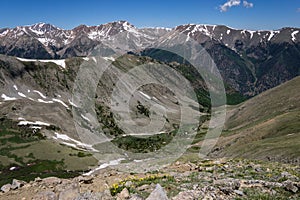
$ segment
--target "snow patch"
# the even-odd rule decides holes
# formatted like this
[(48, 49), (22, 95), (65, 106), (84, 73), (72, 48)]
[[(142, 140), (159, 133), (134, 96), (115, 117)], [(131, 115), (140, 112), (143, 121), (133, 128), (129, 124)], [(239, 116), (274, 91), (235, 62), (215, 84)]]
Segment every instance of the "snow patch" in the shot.
[(276, 34), (280, 32), (281, 31), (270, 31), (270, 34), (268, 40), (269, 42), (275, 35)]
[(255, 32), (256, 31), (248, 31), (250, 34), (250, 39), (252, 39)]
[(103, 57), (105, 60), (110, 61), (115, 61), (115, 58), (111, 57)]
[(41, 93), (40, 91), (34, 90), (33, 91), (33, 92), (38, 93), (42, 98), (46, 99), (46, 96)]
[(231, 31), (232, 30), (227, 30), (227, 34), (229, 35)]
[(15, 85), (13, 86), (15, 90), (18, 90), (18, 87)]
[(46, 126), (50, 126), (50, 124), (48, 123), (43, 122), (39, 121), (32, 122), (30, 121), (20, 121), (18, 124), (19, 126), (24, 125), (31, 125)]
[(28, 128), (35, 129), (41, 129), (43, 127), (37, 126), (32, 126)]
[(90, 121), (90, 119), (82, 114), (81, 113), (81, 117), (87, 121), (91, 122)]
[(25, 98), (28, 97), (26, 95), (20, 92), (18, 92), (18, 95)]
[(154, 159), (152, 158), (146, 158), (148, 159), (136, 160), (132, 160), (137, 163), (148, 161)]
[(291, 37), (292, 35), (292, 41), (295, 42), (296, 41), (296, 37), (295, 37), (297, 33), (298, 35), (299, 31), (299, 30), (292, 32)]
[(190, 32), (187, 36), (186, 40), (184, 41), (188, 42), (190, 39), (190, 35), (189, 37)]
[(212, 36), (210, 32), (207, 28), (207, 25), (195, 25), (194, 29), (190, 32), (193, 33), (195, 33), (197, 31), (201, 32), (206, 35), (210, 37), (211, 39), (212, 37)]
[(219, 40), (223, 40), (223, 33), (221, 33)]
[(63, 105), (64, 107), (69, 108), (67, 104), (66, 104), (61, 100), (53, 98), (52, 100), (55, 102), (57, 102)]
[(34, 33), (38, 35), (43, 35), (44, 33), (45, 32), (33, 29), (30, 27), (29, 29)]
[(74, 147), (72, 148), (77, 148), (77, 146), (75, 144), (66, 142), (60, 142), (63, 144), (67, 146)]
[(0, 36), (4, 36), (8, 33), (9, 33), (10, 30), (8, 29), (3, 32), (1, 34), (0, 32)]
[(55, 42), (55, 40), (54, 39), (44, 38), (38, 38), (36, 39), (44, 45), (44, 46), (48, 46), (50, 44), (54, 44)]
[(41, 103), (45, 103), (49, 104), (50, 103), (55, 103), (52, 101), (47, 101), (40, 99), (36, 100)]
[(273, 30), (272, 32), (271, 30), (270, 33), (268, 40), (269, 41), (273, 38), (274, 34)]
[(110, 166), (114, 166), (120, 164), (121, 161), (125, 160), (124, 158), (121, 158), (114, 160), (107, 162), (109, 163), (104, 163), (102, 164), (98, 167), (88, 172), (83, 174), (85, 176), (89, 176), (95, 172), (95, 171), (106, 168)]
[(123, 28), (127, 31), (139, 36), (140, 35), (141, 35), (135, 28), (135, 27), (131, 25), (127, 22), (124, 22), (123, 24)]
[(148, 99), (151, 100), (151, 97), (150, 96), (146, 94), (141, 91), (138, 92)]
[(64, 134), (60, 134), (56, 132), (55, 133), (56, 137), (55, 135), (56, 139), (60, 139), (68, 141), (72, 141), (73, 139), (68, 136)]
[[(55, 136), (53, 136), (53, 139), (60, 139), (66, 141), (70, 141), (68, 142), (62, 142), (63, 144), (74, 147), (75, 148), (81, 148), (88, 149), (93, 151), (97, 151), (96, 152), (98, 151), (91, 146), (93, 145), (86, 144), (72, 138), (67, 135), (63, 134), (58, 134), (60, 133), (55, 132)], [(68, 143), (71, 142), (75, 143), (76, 144)]]
[(76, 104), (69, 99), (68, 100), (71, 106), (76, 107), (78, 107)]
[(10, 167), (9, 170), (12, 171), (18, 168), (16, 167), (12, 166), (14, 167)]
[(213, 32), (215, 30), (216, 26), (217, 25), (213, 25)]
[(29, 59), (21, 58), (17, 57), (18, 60), (25, 62), (42, 62), (47, 63), (51, 62), (56, 64), (56, 65), (60, 66), (65, 69), (66, 68), (65, 59), (60, 59), (56, 60), (52, 59), (54, 60), (49, 60), (33, 59)]
[(13, 97), (8, 97), (7, 95), (3, 94), (0, 96), (5, 100), (3, 101), (8, 101), (17, 100), (17, 98)]

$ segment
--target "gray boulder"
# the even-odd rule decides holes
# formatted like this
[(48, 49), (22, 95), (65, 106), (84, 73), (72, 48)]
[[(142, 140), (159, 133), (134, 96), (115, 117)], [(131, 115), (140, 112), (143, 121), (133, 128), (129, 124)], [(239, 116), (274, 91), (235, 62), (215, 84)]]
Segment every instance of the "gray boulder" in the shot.
[(14, 189), (18, 189), (26, 184), (26, 182), (15, 179), (14, 178), (11, 185), (11, 189), (16, 190)]
[(168, 200), (168, 198), (165, 191), (164, 190), (161, 186), (160, 184), (157, 184), (155, 189), (149, 196), (146, 200)]
[(5, 193), (9, 192), (11, 189), (11, 184), (6, 184), (1, 187), (1, 191)]
[(117, 195), (117, 200), (122, 200), (129, 199), (130, 195), (128, 190), (129, 189), (125, 188)]

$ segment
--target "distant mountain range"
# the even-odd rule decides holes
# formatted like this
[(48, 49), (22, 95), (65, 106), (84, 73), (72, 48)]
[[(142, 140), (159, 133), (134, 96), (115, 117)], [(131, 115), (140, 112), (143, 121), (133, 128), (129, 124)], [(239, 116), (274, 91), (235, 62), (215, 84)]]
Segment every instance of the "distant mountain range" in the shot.
[[(134, 52), (160, 60), (164, 61), (168, 61), (165, 55), (158, 55), (144, 50), (152, 47), (150, 46), (154, 43), (167, 40), (181, 33), (199, 42), (208, 52), (214, 60), (222, 75), (225, 81), (230, 87), (244, 96), (250, 97), (255, 95), (280, 84), (300, 74), (299, 66), (300, 56), (300, 28), (283, 28), (279, 30), (271, 31), (260, 31), (240, 30), (220, 25), (201, 25), (191, 24), (181, 25), (174, 28), (137, 28), (126, 21), (118, 21), (96, 26), (91, 26), (81, 25), (71, 30), (64, 30), (49, 24), (41, 23), (30, 26), (21, 26), (11, 29), (6, 28), (0, 29), (0, 54), (33, 59), (61, 59), (73, 57), (84, 57), (91, 54), (95, 49), (100, 48), (103, 56), (109, 56), (118, 51), (124, 53), (129, 52)], [(122, 41), (115, 45), (112, 41), (117, 34), (121, 37)]]
[(148, 46), (160, 37), (166, 34), (171, 29), (157, 28), (149, 28), (139, 29), (125, 21), (119, 21), (96, 26), (91, 26), (81, 25), (71, 30), (64, 30), (49, 24), (40, 23), (30, 26), (22, 26), (11, 29), (0, 29), (0, 34), (1, 42), (0, 53), (15, 56), (26, 58), (38, 58), (42, 59), (57, 58), (65, 58), (79, 56), (86, 56), (98, 45), (110, 39), (110, 37), (123, 32), (127, 32), (128, 38), (132, 44), (128, 50), (136, 50)]
[[(209, 41), (213, 41), (222, 44), (231, 49), (238, 52), (247, 49), (249, 54), (254, 58), (259, 57), (249, 50), (252, 46), (260, 46), (264, 44), (276, 44), (287, 43), (292, 45), (300, 42), (300, 28), (284, 28), (274, 31), (260, 31), (240, 30), (220, 25), (199, 25), (193, 24), (181, 25), (174, 28), (137, 28), (126, 21), (118, 21), (96, 26), (91, 26), (81, 25), (71, 30), (67, 30), (61, 29), (50, 24), (43, 23), (39, 23), (29, 26), (19, 26), (13, 29), (5, 28), (0, 29), (0, 50), (1, 54), (16, 56), (26, 58), (37, 58), (41, 59), (58, 58), (64, 58), (78, 56), (87, 56), (95, 46), (108, 40), (113, 36), (122, 32), (127, 32), (128, 38), (132, 44), (128, 50), (140, 50), (149, 46), (160, 38), (168, 37), (175, 32), (183, 33), (197, 40), (202, 44)], [(81, 44), (85, 48), (80, 48)]]

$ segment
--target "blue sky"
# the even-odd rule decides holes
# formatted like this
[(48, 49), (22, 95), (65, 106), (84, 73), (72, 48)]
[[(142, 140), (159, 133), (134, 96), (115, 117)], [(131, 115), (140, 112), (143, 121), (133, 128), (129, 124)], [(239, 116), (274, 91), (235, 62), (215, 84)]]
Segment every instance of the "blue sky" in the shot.
[(43, 0), (38, 1), (4, 0), (1, 3), (1, 9), (0, 28), (13, 27), (21, 25), (27, 25), (42, 22), (50, 23), (59, 27), (67, 29), (73, 28), (81, 24), (96, 25), (118, 20), (126, 20), (138, 27), (151, 27), (155, 26), (166, 27), (173, 27), (177, 25), (190, 23), (209, 24), (223, 24), (231, 27), (257, 30), (260, 29), (277, 29), (288, 26), (295, 27), (300, 27), (300, 0), (248, 0), (244, 2), (246, 0), (182, 0), (178, 1), (174, 0), (119, 0), (109, 0), (105, 1), (97, 0), (91, 1)]

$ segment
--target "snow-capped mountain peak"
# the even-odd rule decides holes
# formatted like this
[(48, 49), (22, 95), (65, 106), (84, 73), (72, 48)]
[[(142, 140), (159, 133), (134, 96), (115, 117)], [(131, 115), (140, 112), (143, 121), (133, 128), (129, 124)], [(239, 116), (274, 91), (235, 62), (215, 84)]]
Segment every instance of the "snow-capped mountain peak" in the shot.
[(157, 41), (162, 41), (166, 40), (170, 37), (176, 36), (179, 32), (188, 36), (188, 39), (192, 38), (202, 44), (211, 41), (217, 42), (235, 51), (242, 48), (269, 42), (282, 43), (282, 42), (295, 43), (300, 42), (300, 29), (296, 28), (285, 28), (273, 31), (253, 31), (240, 29), (236, 29), (223, 25), (193, 24), (187, 24), (178, 26), (172, 29), (166, 28), (138, 28), (126, 21), (121, 20), (95, 26), (80, 25), (71, 30), (66, 30), (58, 28), (50, 24), (45, 23), (41, 23), (25, 26), (20, 26), (11, 29), (7, 28), (0, 29), (0, 43), (1, 51), (9, 55), (14, 55), (19, 57), (32, 58), (62, 58), (74, 56), (86, 56), (89, 51), (100, 44), (106, 45), (105, 49), (110, 47), (113, 53), (116, 45), (121, 46), (123, 51), (130, 51), (141, 50)]
[(29, 25), (29, 29), (45, 33), (48, 32), (54, 31), (61, 30), (61, 29), (53, 25), (45, 23), (38, 23), (34, 24), (30, 26)]

